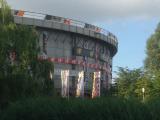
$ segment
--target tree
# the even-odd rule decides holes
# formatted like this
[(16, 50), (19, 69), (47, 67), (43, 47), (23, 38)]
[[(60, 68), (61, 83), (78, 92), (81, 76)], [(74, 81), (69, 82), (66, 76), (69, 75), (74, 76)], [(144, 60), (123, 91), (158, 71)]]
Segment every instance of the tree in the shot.
[[(142, 76), (136, 81), (135, 86), (135, 91), (134, 91), (136, 95), (137, 98), (141, 100), (143, 99), (143, 95), (144, 93), (144, 98), (145, 100), (151, 98), (152, 96), (152, 81), (147, 78), (147, 75), (144, 75)], [(144, 88), (144, 92), (143, 94), (142, 88)]]
[[(6, 3), (1, 1), (0, 5), (3, 6), (0, 10), (0, 104), (2, 104), (11, 100), (15, 100), (20, 98), (23, 97), (32, 96), (36, 96), (40, 94), (48, 94), (51, 90), (51, 82), (49, 76), (50, 71), (53, 71), (53, 64), (47, 61), (40, 61), (38, 60), (39, 48), (39, 41), (38, 34), (34, 27), (22, 25), (17, 25), (14, 23), (10, 12), (11, 12), (9, 8)], [(3, 17), (4, 21), (1, 21)]]
[(152, 97), (160, 97), (160, 71), (156, 71), (155, 73), (154, 71), (154, 76), (152, 78), (153, 88), (151, 92), (152, 92)]
[(160, 23), (155, 31), (156, 32), (152, 35), (151, 36), (148, 40), (147, 43), (147, 50), (146, 52), (147, 56), (145, 60), (145, 68), (151, 73), (153, 73), (155, 71), (160, 71)]
[(136, 95), (134, 91), (135, 91), (136, 85), (137, 80), (141, 77), (142, 73), (142, 70), (140, 69), (128, 70), (130, 69), (126, 68), (119, 67), (117, 74), (117, 78), (115, 80), (116, 84), (117, 82), (118, 90), (118, 95), (126, 98), (131, 97), (135, 97)]
[(160, 97), (160, 23), (159, 23), (156, 30), (155, 31), (153, 35), (148, 39), (147, 44), (147, 48), (146, 52), (147, 56), (145, 60), (145, 67), (148, 73), (149, 77), (149, 78), (152, 82), (153, 83), (152, 96), (155, 97)]
[(0, 0), (0, 23), (5, 24), (7, 24), (13, 21), (13, 17), (11, 16), (11, 12), (10, 8), (5, 0)]

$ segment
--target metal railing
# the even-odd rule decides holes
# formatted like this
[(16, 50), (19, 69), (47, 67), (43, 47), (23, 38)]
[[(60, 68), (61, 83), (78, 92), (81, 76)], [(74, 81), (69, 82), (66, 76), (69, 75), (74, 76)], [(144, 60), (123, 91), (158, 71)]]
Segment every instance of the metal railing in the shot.
[(114, 35), (110, 32), (102, 28), (98, 27), (94, 25), (93, 25), (83, 22), (80, 21), (67, 18), (60, 17), (56, 16), (49, 15), (41, 13), (32, 12), (19, 10), (14, 10), (14, 14), (15, 16), (24, 17), (36, 19), (51, 21), (65, 24), (74, 26), (83, 28), (93, 31), (97, 33), (100, 33), (105, 35), (111, 39), (113, 40), (114, 44), (116, 44), (117, 46), (118, 42), (118, 41), (115, 35)]

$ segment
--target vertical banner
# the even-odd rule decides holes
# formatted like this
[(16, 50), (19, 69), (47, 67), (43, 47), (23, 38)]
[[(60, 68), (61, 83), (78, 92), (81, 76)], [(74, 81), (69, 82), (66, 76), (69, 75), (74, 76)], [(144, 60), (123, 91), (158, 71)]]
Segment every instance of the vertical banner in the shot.
[(48, 36), (47, 32), (43, 32), (43, 52), (46, 56), (47, 54), (47, 48)]
[(101, 74), (100, 76), (100, 71), (98, 72), (94, 72), (93, 84), (92, 93), (92, 98), (99, 97), (100, 95), (100, 78)]
[(106, 75), (107, 80), (106, 78), (107, 85), (107, 89), (109, 89), (109, 85), (111, 80), (111, 71), (109, 63), (107, 63), (106, 66), (107, 70)]
[(61, 93), (62, 97), (69, 97), (69, 70), (61, 70), (61, 80), (62, 84)]
[(95, 56), (96, 62), (97, 64), (98, 54), (98, 45), (96, 43), (96, 45), (95, 48), (96, 46), (95, 51)]
[(82, 71), (78, 73), (78, 80), (76, 92), (76, 97), (83, 97), (84, 95), (84, 71)]

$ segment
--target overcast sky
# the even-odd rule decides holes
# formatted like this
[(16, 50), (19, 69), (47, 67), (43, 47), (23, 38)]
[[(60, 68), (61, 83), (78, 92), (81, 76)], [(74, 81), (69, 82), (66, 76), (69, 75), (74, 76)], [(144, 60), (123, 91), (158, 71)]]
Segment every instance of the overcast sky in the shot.
[(117, 66), (125, 67), (127, 66), (132, 69), (134, 68), (138, 68), (143, 66), (143, 62), (145, 58), (146, 42), (149, 37), (154, 31), (159, 21), (160, 15), (160, 0), (7, 0), (8, 4), (14, 9), (18, 9), (35, 12), (50, 14), (52, 15), (66, 17), (82, 21), (87, 22), (98, 25), (114, 33), (118, 37), (119, 45), (118, 52), (114, 58), (113, 67), (114, 72)]
[(151, 18), (160, 16), (160, 0), (7, 0), (10, 6), (13, 8), (25, 10), (38, 12), (47, 13), (55, 15), (67, 17), (76, 19), (89, 22), (105, 22), (109, 20), (118, 19), (126, 19), (130, 18), (141, 19)]

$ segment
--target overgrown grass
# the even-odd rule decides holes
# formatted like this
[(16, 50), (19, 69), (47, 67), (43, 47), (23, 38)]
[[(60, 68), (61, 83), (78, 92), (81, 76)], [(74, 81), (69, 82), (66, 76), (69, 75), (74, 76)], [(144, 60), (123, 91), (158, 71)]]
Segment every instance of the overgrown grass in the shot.
[(152, 117), (152, 120), (160, 120), (160, 98), (154, 98), (152, 99), (147, 102), (146, 101), (146, 106), (147, 106), (150, 113)]
[(39, 97), (40, 98), (32, 98), (24, 100), (19, 101), (11, 104), (7, 109), (2, 112), (1, 119), (4, 120), (68, 120), (120, 120), (159, 120), (158, 114), (156, 113), (160, 113), (160, 103), (157, 101), (155, 104), (152, 100), (152, 103), (151, 101), (145, 104), (135, 100), (129, 100), (117, 98), (99, 98), (91, 100), (92, 99), (73, 99), (73, 98), (69, 100), (60, 98)]

